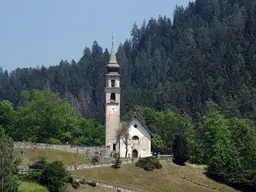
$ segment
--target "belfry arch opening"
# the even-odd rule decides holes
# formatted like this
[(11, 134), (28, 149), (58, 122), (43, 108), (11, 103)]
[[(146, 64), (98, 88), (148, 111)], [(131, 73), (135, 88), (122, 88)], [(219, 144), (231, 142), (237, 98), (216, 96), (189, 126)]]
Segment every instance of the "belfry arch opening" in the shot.
[(110, 95), (110, 99), (111, 101), (115, 101), (116, 100), (116, 96), (115, 93), (111, 93)]
[(111, 87), (115, 87), (115, 82), (116, 84), (115, 80), (111, 80)]

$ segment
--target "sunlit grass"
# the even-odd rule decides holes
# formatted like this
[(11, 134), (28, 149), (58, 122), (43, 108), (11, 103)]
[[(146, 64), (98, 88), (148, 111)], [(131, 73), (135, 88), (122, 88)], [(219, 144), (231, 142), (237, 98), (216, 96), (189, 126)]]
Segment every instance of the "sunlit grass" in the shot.
[(21, 182), (18, 189), (18, 192), (48, 192), (48, 190), (44, 187), (36, 183), (28, 182)]
[(89, 163), (90, 161), (80, 154), (71, 153), (67, 152), (54, 150), (48, 149), (40, 149), (37, 148), (33, 149), (25, 149), (25, 153), (23, 156), (21, 153), (22, 150), (20, 149), (15, 149), (14, 151), (14, 155), (22, 160), (21, 165), (30, 165), (34, 163), (40, 159), (40, 157), (46, 157), (48, 162), (57, 161), (61, 161), (66, 165), (71, 165), (72, 163), (81, 164)]
[(119, 169), (115, 169), (108, 167), (97, 168), (84, 170), (77, 170), (72, 172), (74, 175), (82, 177), (86, 179), (90, 178), (103, 181), (110, 183), (116, 184), (138, 189), (153, 191), (165, 192), (169, 191), (176, 192), (216, 192), (216, 187), (219, 191), (228, 192), (233, 192), (237, 191), (223, 184), (218, 183), (210, 179), (204, 174), (204, 170), (191, 167), (193, 166), (179, 166), (170, 162), (168, 163), (163, 163), (163, 168), (160, 170), (155, 170), (151, 172), (146, 171), (133, 165), (124, 165)]

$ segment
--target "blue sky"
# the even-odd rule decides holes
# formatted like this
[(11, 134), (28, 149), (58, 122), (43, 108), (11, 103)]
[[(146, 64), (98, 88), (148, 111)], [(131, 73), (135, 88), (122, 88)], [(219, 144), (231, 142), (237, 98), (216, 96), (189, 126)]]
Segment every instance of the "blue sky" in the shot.
[(130, 37), (130, 32), (135, 21), (139, 26), (144, 19), (157, 18), (159, 15), (164, 16), (172, 17), (175, 6), (180, 5), (187, 6), (189, 0), (107, 0), (15, 0), (0, 0), (0, 66), (10, 71), (18, 67), (29, 67), (57, 65), (61, 59), (69, 61), (73, 59), (77, 61), (81, 58), (84, 47), (90, 47), (95, 39), (103, 49), (110, 48), (112, 33), (114, 34), (116, 45)]

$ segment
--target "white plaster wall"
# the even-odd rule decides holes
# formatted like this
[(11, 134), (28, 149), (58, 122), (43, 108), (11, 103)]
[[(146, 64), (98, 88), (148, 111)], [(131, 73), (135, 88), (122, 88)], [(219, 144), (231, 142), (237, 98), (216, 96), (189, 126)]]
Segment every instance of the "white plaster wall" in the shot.
[[(151, 137), (149, 133), (146, 128), (145, 129), (139, 120), (135, 118), (130, 122), (128, 126), (129, 128), (129, 134), (130, 138), (129, 139), (128, 153), (132, 158), (132, 152), (135, 148), (138, 152), (138, 157), (142, 157), (151, 156)], [(125, 157), (125, 151), (126, 153), (125, 145), (122, 139), (121, 138), (120, 145), (120, 155), (121, 157)], [(137, 136), (139, 137), (139, 141), (138, 142), (134, 142), (132, 139), (133, 136)], [(134, 127), (135, 123), (137, 126), (137, 128)]]

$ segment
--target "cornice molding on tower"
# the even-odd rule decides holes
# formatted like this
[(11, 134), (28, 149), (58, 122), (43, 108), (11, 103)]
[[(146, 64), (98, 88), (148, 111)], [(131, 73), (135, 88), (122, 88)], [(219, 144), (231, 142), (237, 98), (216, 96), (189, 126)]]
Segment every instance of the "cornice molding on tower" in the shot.
[(121, 88), (113, 87), (106, 87), (105, 89), (105, 93), (116, 93), (120, 94)]

